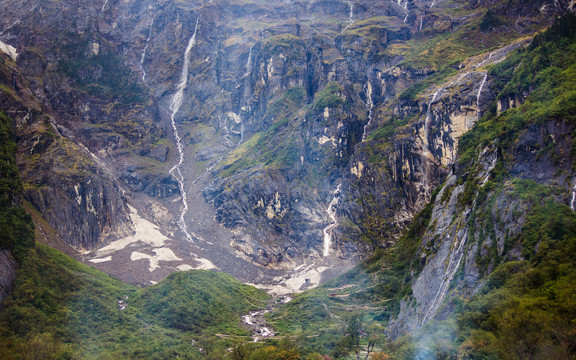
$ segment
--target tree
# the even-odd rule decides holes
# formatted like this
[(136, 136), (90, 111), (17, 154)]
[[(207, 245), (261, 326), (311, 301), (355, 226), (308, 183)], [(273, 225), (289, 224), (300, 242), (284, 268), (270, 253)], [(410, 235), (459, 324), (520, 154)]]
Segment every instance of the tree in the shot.
[(249, 357), (249, 352), (245, 343), (241, 342), (238, 342), (232, 349), (230, 353), (230, 358), (233, 360), (247, 360)]

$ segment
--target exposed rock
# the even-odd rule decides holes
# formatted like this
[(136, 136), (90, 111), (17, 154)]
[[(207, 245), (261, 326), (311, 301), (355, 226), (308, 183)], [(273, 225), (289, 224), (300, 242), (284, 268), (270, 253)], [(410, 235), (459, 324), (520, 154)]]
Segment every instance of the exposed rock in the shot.
[(0, 311), (3, 307), (4, 300), (9, 294), (11, 292), (16, 275), (16, 270), (17, 264), (9, 250), (0, 250)]

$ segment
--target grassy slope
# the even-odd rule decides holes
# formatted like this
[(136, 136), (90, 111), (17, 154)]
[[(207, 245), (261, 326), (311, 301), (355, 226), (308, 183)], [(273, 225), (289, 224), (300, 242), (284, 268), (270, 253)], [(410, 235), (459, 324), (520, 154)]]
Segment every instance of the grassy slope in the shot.
[[(201, 354), (197, 349), (190, 345), (192, 340), (213, 335), (217, 332), (244, 334), (240, 326), (240, 316), (256, 308), (248, 301), (257, 302), (252, 299), (266, 300), (267, 296), (264, 292), (241, 284), (229, 275), (207, 271), (193, 271), (174, 274), (156, 285), (143, 290), (124, 283), (38, 243), (29, 253), (18, 272), (15, 290), (5, 304), (7, 308), (0, 315), (0, 353), (6, 358), (25, 358), (31, 353), (41, 354), (41, 358), (131, 359), (138, 358), (199, 358)], [(126, 298), (127, 308), (120, 312), (118, 301)]]

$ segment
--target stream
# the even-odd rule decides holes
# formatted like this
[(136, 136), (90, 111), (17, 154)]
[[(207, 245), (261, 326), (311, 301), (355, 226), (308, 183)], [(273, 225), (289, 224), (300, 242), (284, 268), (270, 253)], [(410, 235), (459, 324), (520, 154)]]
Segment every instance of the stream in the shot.
[(368, 110), (368, 121), (364, 127), (363, 131), (362, 140), (360, 141), (364, 141), (366, 139), (367, 131), (368, 127), (371, 125), (373, 118), (373, 108), (374, 106), (372, 94), (373, 94), (373, 90), (370, 81), (368, 81), (365, 87), (366, 91), (366, 93), (367, 103), (366, 103)]
[(284, 296), (277, 298), (273, 297), (268, 304), (267, 309), (253, 311), (246, 315), (242, 316), (242, 323), (252, 332), (252, 336), (254, 343), (264, 338), (274, 337), (275, 333), (274, 329), (267, 325), (264, 315), (270, 312), (277, 306), (285, 304), (292, 300), (292, 298), (288, 296)]
[(182, 209), (178, 223), (178, 225), (188, 240), (193, 241), (193, 237), (189, 234), (185, 220), (185, 217), (188, 211), (187, 194), (184, 185), (184, 178), (180, 169), (180, 168), (184, 161), (184, 152), (182, 143), (175, 120), (175, 117), (183, 103), (184, 93), (188, 80), (188, 74), (190, 58), (190, 53), (196, 42), (196, 37), (198, 25), (198, 19), (197, 19), (194, 32), (189, 41), (184, 54), (184, 61), (180, 81), (177, 87), (177, 91), (172, 98), (170, 106), (170, 118), (177, 147), (179, 158), (178, 163), (172, 167), (169, 171), (170, 174), (175, 177), (178, 183), (182, 199)]
[(331, 222), (323, 231), (324, 235), (323, 248), (323, 256), (325, 257), (329, 256), (331, 246), (332, 242), (332, 231), (337, 225), (338, 227), (338, 222), (336, 216), (336, 206), (339, 200), (340, 194), (341, 184), (339, 184), (336, 189), (333, 193), (333, 197), (326, 210)]

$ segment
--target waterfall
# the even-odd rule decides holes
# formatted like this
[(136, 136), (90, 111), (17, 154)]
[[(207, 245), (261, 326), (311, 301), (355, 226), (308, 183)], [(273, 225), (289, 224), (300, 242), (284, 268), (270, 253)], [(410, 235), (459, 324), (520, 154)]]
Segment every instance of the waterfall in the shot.
[(435, 101), (437, 96), (440, 92), (443, 89), (439, 89), (434, 93), (432, 98), (428, 106), (425, 119), (424, 130), (424, 137), (423, 142), (425, 142), (426, 148), (424, 151), (428, 152), (429, 150), (428, 134), (428, 130), (430, 125), (431, 113), (431, 107), (432, 105)]
[(366, 93), (367, 103), (366, 103), (368, 110), (368, 121), (363, 130), (362, 141), (364, 141), (366, 137), (367, 133), (367, 129), (371, 124), (373, 117), (373, 107), (374, 105), (372, 97), (373, 90), (370, 81), (368, 81), (365, 87), (366, 91)]
[(323, 231), (324, 235), (323, 248), (323, 256), (326, 257), (328, 256), (330, 251), (332, 240), (332, 236), (331, 232), (337, 225), (338, 227), (338, 222), (336, 216), (336, 206), (339, 200), (340, 194), (341, 185), (340, 183), (333, 193), (333, 197), (326, 210), (329, 218), (330, 218), (331, 222)]
[(108, 0), (105, 0), (105, 1), (102, 7), (101, 12), (104, 13), (105, 8), (108, 2)]
[(397, 5), (401, 7), (406, 11), (406, 15), (403, 21), (404, 25), (406, 23), (409, 15), (408, 2), (408, 0), (407, 0), (404, 2), (401, 1), (403, 0), (397, 0), (396, 3)]
[[(244, 88), (244, 98), (247, 98), (245, 107), (248, 112), (249, 107), (249, 103), (248, 98), (251, 92), (251, 77), (253, 69), (253, 49), (256, 44), (253, 44), (249, 50), (247, 61), (245, 66), (246, 70), (245, 74), (243, 75), (243, 79), (245, 79)], [(240, 117), (240, 139), (236, 146), (239, 146), (243, 142), (244, 132), (244, 123), (241, 115)]]
[(431, 5), (430, 6), (431, 9), (434, 5), (435, 7), (436, 1), (437, 0), (433, 0)]
[(142, 72), (142, 82), (144, 82), (145, 84), (146, 72), (144, 68), (144, 63), (146, 54), (150, 39), (151, 39), (152, 31), (155, 18), (155, 16), (154, 16), (151, 21), (149, 29), (148, 36), (146, 40), (144, 50), (143, 48), (140, 64), (140, 68)]
[(348, 24), (342, 31), (343, 34), (354, 22), (353, 17), (354, 14), (353, 13), (354, 5), (352, 1), (350, 1), (348, 2), (349, 6), (349, 17)]
[(481, 68), (485, 63), (489, 61), (492, 57), (498, 50), (495, 51), (489, 54), (489, 57), (487, 58), (477, 65), (476, 64), (476, 69)]
[(450, 252), (446, 269), (446, 275), (442, 281), (438, 290), (434, 298), (422, 320), (421, 325), (423, 325), (429, 318), (435, 314), (443, 300), (448, 290), (450, 283), (453, 279), (460, 266), (461, 262), (464, 257), (464, 246), (466, 242), (467, 236), (465, 235), (460, 241), (456, 249)]
[(247, 62), (245, 66), (246, 68), (246, 72), (243, 77), (244, 78), (249, 77), (252, 73), (252, 54), (253, 48), (255, 45), (255, 44), (250, 47), (248, 57)]
[(479, 90), (477, 96), (477, 117), (479, 121), (481, 115), (480, 106), (480, 99), (483, 88), (487, 79), (488, 73), (486, 72), (479, 88)]
[(198, 19), (197, 19), (194, 32), (189, 41), (184, 54), (184, 60), (179, 84), (178, 84), (176, 93), (173, 95), (170, 106), (170, 118), (178, 151), (179, 159), (178, 163), (171, 168), (169, 173), (177, 179), (182, 198), (182, 204), (183, 208), (178, 223), (179, 227), (189, 240), (192, 241), (192, 237), (188, 231), (185, 221), (185, 216), (188, 212), (187, 195), (184, 186), (184, 178), (181, 172), (180, 168), (184, 161), (184, 154), (182, 142), (176, 125), (175, 118), (182, 104), (185, 90), (188, 80), (188, 74), (190, 57), (190, 53), (196, 42), (196, 36), (198, 24)]
[(420, 22), (419, 31), (422, 31), (423, 25), (423, 13), (420, 17)]

